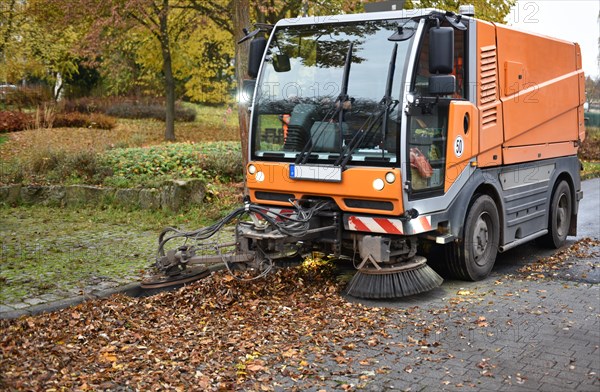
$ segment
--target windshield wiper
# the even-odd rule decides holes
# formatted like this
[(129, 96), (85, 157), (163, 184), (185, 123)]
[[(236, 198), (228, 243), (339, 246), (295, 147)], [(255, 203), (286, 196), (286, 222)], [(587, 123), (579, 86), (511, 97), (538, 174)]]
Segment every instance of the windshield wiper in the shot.
[(389, 65), (384, 96), (380, 102), (380, 109), (377, 113), (370, 116), (365, 122), (361, 128), (354, 136), (346, 146), (343, 152), (333, 165), (337, 166), (341, 166), (343, 170), (355, 151), (361, 144), (367, 135), (368, 135), (378, 126), (383, 115), (381, 130), (381, 141), (384, 141), (388, 130), (388, 114), (390, 110), (397, 105), (398, 101), (393, 100), (391, 94), (392, 94), (393, 80), (397, 55), (398, 45), (399, 44), (395, 43), (393, 49)]
[(350, 69), (352, 61), (353, 43), (351, 42), (345, 59), (341, 89), (340, 93), (332, 109), (330, 109), (323, 119), (314, 133), (315, 140), (313, 141), (313, 135), (309, 135), (309, 139), (295, 161), (296, 164), (305, 164), (308, 160), (315, 146), (327, 128), (326, 124), (338, 116), (338, 124), (340, 135), (340, 152), (343, 138), (342, 125), (346, 108), (344, 108), (346, 102), (350, 101), (348, 94), (348, 86)]

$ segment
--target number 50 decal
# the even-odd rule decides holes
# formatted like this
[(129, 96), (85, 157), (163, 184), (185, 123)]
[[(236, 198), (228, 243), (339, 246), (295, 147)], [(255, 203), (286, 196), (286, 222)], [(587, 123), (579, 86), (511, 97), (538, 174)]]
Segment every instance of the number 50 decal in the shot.
[(454, 143), (454, 153), (457, 158), (459, 158), (463, 155), (464, 149), (464, 142), (463, 138), (459, 135), (458, 135), (455, 140)]

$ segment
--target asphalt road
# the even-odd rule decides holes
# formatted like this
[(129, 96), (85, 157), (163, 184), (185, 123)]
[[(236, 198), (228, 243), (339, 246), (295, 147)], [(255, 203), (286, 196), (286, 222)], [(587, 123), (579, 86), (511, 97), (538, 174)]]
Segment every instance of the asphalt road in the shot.
[(579, 209), (578, 226), (578, 234), (577, 239), (585, 237), (600, 238), (600, 178), (596, 178), (582, 182), (583, 198), (580, 203)]

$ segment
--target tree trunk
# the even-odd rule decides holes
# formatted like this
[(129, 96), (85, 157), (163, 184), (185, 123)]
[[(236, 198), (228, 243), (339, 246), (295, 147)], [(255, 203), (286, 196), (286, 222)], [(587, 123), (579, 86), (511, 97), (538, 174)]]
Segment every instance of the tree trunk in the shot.
[(62, 100), (63, 96), (63, 89), (64, 85), (63, 81), (62, 76), (59, 71), (56, 74), (56, 79), (55, 84), (53, 89), (53, 93), (55, 102), (59, 102)]
[[(233, 30), (236, 43), (244, 36), (242, 29), (246, 27), (250, 27), (250, 20), (249, 13), (250, 7), (249, 0), (233, 0)], [(248, 161), (248, 145), (249, 123), (248, 103), (244, 100), (238, 99), (238, 105), (239, 127), (244, 167)], [(247, 78), (247, 66), (249, 50), (249, 41), (235, 46), (235, 72), (237, 83), (238, 91), (241, 91), (244, 79)]]
[(161, 49), (163, 60), (163, 67), (165, 88), (166, 102), (165, 140), (170, 141), (175, 141), (175, 136), (174, 124), (175, 116), (175, 82), (172, 67), (172, 61), (170, 47), (170, 43), (168, 31), (168, 14), (169, 0), (163, 0), (163, 8), (160, 13), (159, 17), (160, 21), (160, 37)]

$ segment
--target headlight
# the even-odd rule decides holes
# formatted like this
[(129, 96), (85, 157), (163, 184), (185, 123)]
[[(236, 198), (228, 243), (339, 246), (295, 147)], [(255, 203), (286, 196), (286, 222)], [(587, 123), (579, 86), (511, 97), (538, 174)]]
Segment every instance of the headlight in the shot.
[(256, 166), (255, 166), (252, 164), (250, 164), (247, 169), (249, 174), (254, 175), (256, 172), (257, 171)]
[(378, 178), (373, 181), (373, 188), (378, 191), (382, 191), (385, 185), (385, 184), (383, 180)]
[(396, 178), (395, 174), (392, 172), (388, 172), (387, 174), (386, 172), (385, 178), (386, 182), (390, 183), (388, 184), (393, 184), (395, 182)]
[(264, 172), (260, 171), (258, 173), (257, 171), (255, 178), (257, 182), (263, 182), (265, 178), (265, 176)]

